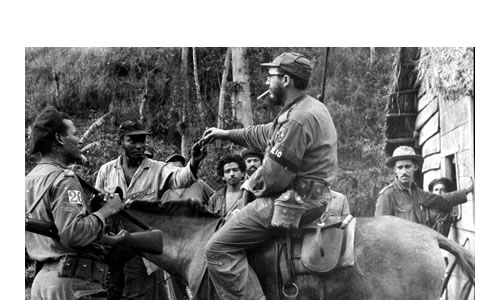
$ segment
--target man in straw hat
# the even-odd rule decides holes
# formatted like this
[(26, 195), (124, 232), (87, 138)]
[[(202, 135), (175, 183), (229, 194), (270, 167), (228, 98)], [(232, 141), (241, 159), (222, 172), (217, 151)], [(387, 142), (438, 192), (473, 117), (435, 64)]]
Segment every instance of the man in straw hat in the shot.
[(394, 150), (393, 156), (387, 159), (386, 166), (393, 169), (396, 176), (394, 182), (382, 189), (379, 194), (376, 205), (375, 216), (391, 215), (416, 222), (424, 225), (431, 226), (430, 221), (428, 218), (428, 210), (433, 209), (444, 210), (448, 210), (456, 205), (467, 202), (467, 194), (473, 192), (473, 185), (465, 189), (454, 192), (439, 195), (428, 192), (421, 189), (414, 183), (414, 174), (422, 165), (423, 161), (423, 157), (415, 153), (414, 149), (408, 146), (400, 146)]
[[(263, 163), (244, 183), (241, 188), (254, 195), (257, 199), (242, 208), (240, 212), (232, 216), (224, 226), (212, 236), (206, 247), (206, 257), (209, 274), (220, 299), (265, 299), (262, 289), (255, 273), (248, 265), (246, 250), (258, 246), (270, 239), (277, 233), (271, 227), (284, 224), (285, 218), (273, 218), (277, 211), (284, 210), (275, 208), (295, 205), (309, 212), (318, 209), (324, 210), (331, 196), (329, 186), (333, 181), (337, 167), (337, 134), (330, 113), (324, 104), (308, 95), (306, 91), (312, 71), (312, 66), (309, 60), (299, 53), (283, 53), (271, 63), (263, 64), (268, 70), (266, 83), (270, 92), (269, 100), (271, 104), (283, 107), (274, 122), (252, 126), (243, 129), (225, 130), (214, 128), (207, 129), (204, 134), (204, 141), (210, 142), (216, 139), (225, 139), (245, 147), (262, 151), (267, 149)], [(297, 214), (299, 218), (293, 218), (297, 223), (301, 216)]]

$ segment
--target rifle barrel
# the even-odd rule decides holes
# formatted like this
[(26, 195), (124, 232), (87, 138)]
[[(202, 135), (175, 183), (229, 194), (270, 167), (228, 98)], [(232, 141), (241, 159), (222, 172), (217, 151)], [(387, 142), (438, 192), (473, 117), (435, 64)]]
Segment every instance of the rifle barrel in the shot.
[[(127, 211), (123, 210), (122, 210), (118, 213), (122, 216), (126, 218), (130, 221), (144, 230), (151, 230), (152, 228), (132, 215)], [(88, 190), (95, 195), (98, 195), (102, 193), (94, 187), (78, 176), (77, 177), (83, 187)], [(100, 204), (104, 204), (101, 201)]]

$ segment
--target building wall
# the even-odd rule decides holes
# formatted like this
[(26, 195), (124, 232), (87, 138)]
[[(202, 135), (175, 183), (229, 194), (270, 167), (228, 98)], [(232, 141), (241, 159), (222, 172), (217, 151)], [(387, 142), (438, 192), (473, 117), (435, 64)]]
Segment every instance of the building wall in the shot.
[[(462, 189), (469, 185), (474, 174), (474, 145), (472, 101), (470, 97), (463, 97), (454, 101), (443, 101), (429, 95), (425, 95), (420, 98), (418, 109), (419, 113), (416, 120), (416, 129), (419, 134), (419, 146), (424, 157), (423, 176), (424, 189), (426, 189), (429, 182), (436, 178), (443, 177), (451, 178), (455, 175), (457, 188)], [(475, 209), (473, 196), (469, 193), (467, 202), (457, 207), (456, 212), (458, 221), (454, 223), (448, 237), (462, 245), (468, 240), (465, 247), (474, 254), (475, 250)], [(448, 285), (448, 299), (458, 299), (460, 291), (466, 281), (463, 274), (455, 270), (453, 276)], [(448, 261), (453, 262), (455, 257), (451, 256)], [(471, 292), (470, 300), (474, 298)]]

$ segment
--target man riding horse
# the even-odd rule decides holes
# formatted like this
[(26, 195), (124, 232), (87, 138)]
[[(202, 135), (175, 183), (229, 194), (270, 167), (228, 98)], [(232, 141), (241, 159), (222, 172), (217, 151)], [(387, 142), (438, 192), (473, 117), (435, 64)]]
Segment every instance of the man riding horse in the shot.
[[(274, 207), (298, 208), (302, 213), (326, 206), (331, 196), (329, 188), (337, 168), (337, 136), (335, 127), (326, 105), (305, 93), (312, 71), (311, 62), (301, 54), (293, 53), (283, 53), (272, 62), (261, 65), (269, 68), (266, 82), (270, 92), (270, 102), (277, 106), (285, 105), (272, 123), (252, 126), (243, 129), (225, 130), (210, 128), (204, 132), (204, 141), (211, 142), (216, 139), (226, 139), (236, 144), (266, 152), (262, 166), (243, 184), (242, 188), (254, 195), (256, 199), (245, 207), (225, 224), (208, 242), (206, 249), (206, 257), (209, 274), (220, 299), (266, 299), (254, 271), (249, 268), (245, 250), (258, 246), (272, 238), (277, 231), (271, 230), (273, 215), (279, 210)], [(293, 223), (298, 223), (301, 214), (297, 214)], [(275, 221), (280, 219), (280, 215), (274, 215)], [(293, 217), (288, 215), (281, 220)]]

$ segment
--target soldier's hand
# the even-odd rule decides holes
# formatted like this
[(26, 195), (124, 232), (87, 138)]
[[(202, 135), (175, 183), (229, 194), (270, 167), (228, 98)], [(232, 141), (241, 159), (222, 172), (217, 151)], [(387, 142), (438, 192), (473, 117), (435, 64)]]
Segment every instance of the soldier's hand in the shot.
[(202, 138), (203, 142), (206, 144), (210, 143), (217, 139), (223, 139), (227, 138), (227, 131), (225, 130), (220, 129), (212, 127), (205, 130), (205, 131)]
[(122, 209), (124, 204), (123, 205), (122, 199), (121, 199), (119, 194), (117, 193), (109, 194), (111, 193), (106, 193), (104, 199), (106, 203), (100, 210), (105, 216), (105, 218), (109, 216), (113, 215), (117, 213)]
[(471, 182), (470, 187), (469, 185), (466, 189), (466, 193), (472, 193), (474, 190), (474, 182), (472, 177), (470, 177)]
[(203, 159), (206, 156), (207, 152), (206, 148), (204, 144), (204, 140), (202, 138), (200, 141), (196, 142), (193, 146), (191, 150), (191, 155), (193, 160), (196, 165), (200, 165), (199, 164)]

